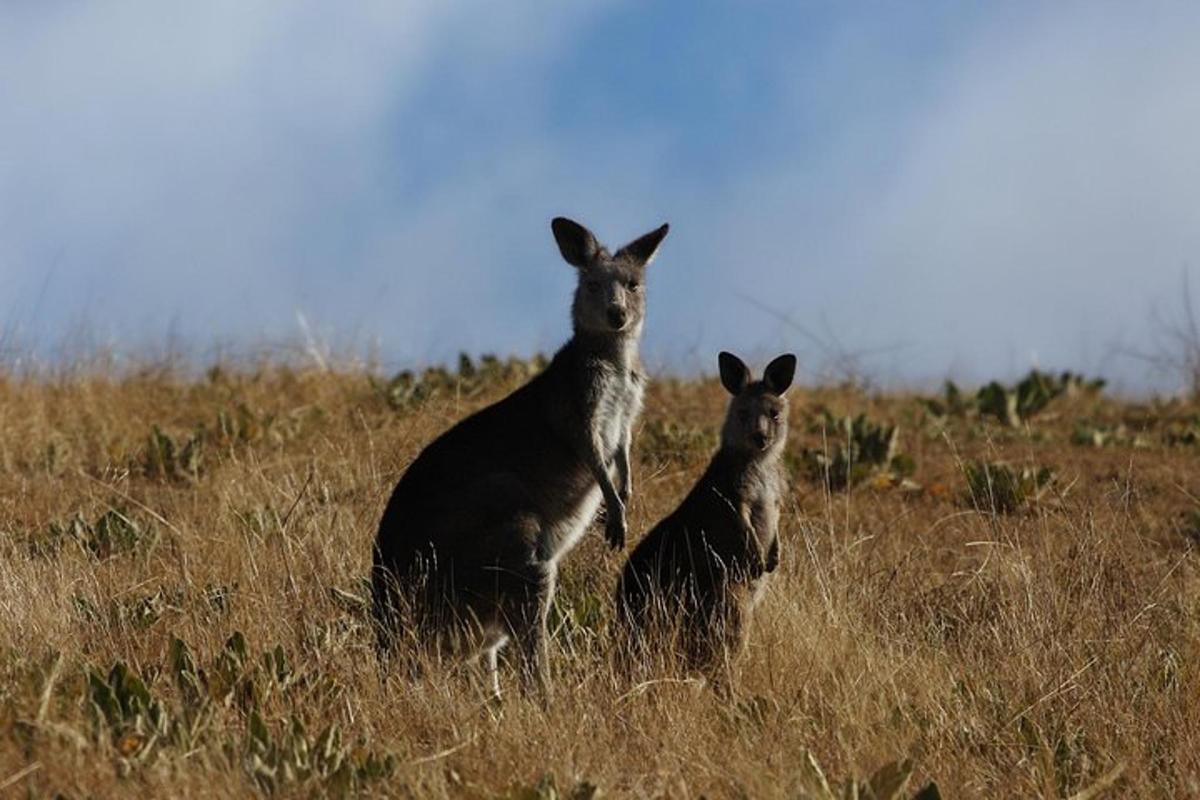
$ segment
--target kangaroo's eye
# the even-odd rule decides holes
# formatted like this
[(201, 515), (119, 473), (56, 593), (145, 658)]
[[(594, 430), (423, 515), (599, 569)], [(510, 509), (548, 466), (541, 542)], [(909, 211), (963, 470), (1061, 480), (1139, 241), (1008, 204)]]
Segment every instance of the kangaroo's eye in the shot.
[(778, 421), (780, 418), (780, 413), (776, 410), (772, 410), (769, 416), (772, 421)]
[(635, 292), (641, 289), (641, 285), (637, 280), (632, 280), (627, 283), (627, 288), (631, 291)]

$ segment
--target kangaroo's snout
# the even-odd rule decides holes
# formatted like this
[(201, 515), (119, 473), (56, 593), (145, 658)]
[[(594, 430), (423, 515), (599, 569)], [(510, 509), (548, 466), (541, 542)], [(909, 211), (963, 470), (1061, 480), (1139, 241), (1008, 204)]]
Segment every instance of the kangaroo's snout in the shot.
[(616, 330), (623, 328), (628, 320), (628, 313), (623, 307), (617, 306), (610, 306), (607, 311), (607, 318), (611, 326)]
[(770, 438), (765, 432), (760, 431), (753, 434), (753, 440), (756, 446), (761, 450), (765, 450), (769, 444)]

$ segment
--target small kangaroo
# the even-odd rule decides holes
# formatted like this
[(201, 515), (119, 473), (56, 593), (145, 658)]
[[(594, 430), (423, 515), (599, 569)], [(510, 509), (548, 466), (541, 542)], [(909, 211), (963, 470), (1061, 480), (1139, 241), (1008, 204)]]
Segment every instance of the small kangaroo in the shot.
[(778, 356), (767, 366), (762, 381), (753, 381), (748, 367), (732, 353), (719, 353), (720, 378), (732, 397), (723, 426), (720, 447), (706, 470), (679, 507), (649, 532), (630, 555), (621, 576), (616, 596), (618, 617), (632, 654), (644, 652), (655, 632), (676, 632), (687, 667), (709, 673), (726, 665), (743, 649), (749, 618), (764, 589), (767, 578), (779, 566), (778, 507), (785, 484), (779, 461), (787, 439), (788, 402), (784, 396), (793, 379), (797, 359), (791, 354)]
[(645, 312), (644, 274), (668, 231), (666, 223), (611, 254), (586, 227), (561, 216), (552, 220), (552, 231), (563, 258), (579, 272), (572, 308), (573, 335), (540, 374), (505, 398), (459, 422), (423, 450), (399, 481), (382, 516), (374, 548), (373, 599), (381, 654), (391, 651), (403, 618), (411, 620), (416, 644), (484, 654), (493, 692), (498, 696), (497, 652), (512, 638), (517, 644), (522, 676), (545, 696), (549, 690), (546, 660), (546, 618), (555, 588), (558, 561), (575, 545), (592, 521), (602, 499), (606, 508), (605, 535), (612, 548), (623, 548), (626, 535), (625, 508), (632, 491), (629, 458), (631, 430), (642, 406), (645, 381), (638, 353)]

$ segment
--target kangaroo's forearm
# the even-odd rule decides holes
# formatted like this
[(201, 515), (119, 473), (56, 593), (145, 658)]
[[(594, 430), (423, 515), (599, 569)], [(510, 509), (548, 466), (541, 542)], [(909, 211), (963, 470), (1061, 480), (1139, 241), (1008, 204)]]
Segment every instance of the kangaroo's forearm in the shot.
[(627, 502), (632, 493), (632, 486), (630, 460), (630, 434), (627, 429), (621, 439), (616, 456), (616, 468), (619, 484), (617, 488), (622, 500)]
[(592, 437), (588, 461), (594, 477), (601, 489), (606, 506), (606, 517), (605, 536), (610, 545), (616, 549), (621, 549), (624, 545), (627, 531), (626, 527), (625, 506), (614, 485), (611, 470), (612, 466), (605, 455), (598, 437)]
[(744, 555), (745, 562), (743, 566), (745, 573), (751, 578), (757, 578), (763, 574), (765, 570), (764, 555), (754, 523), (755, 515), (750, 508), (743, 507), (742, 512), (739, 516), (742, 527), (742, 534), (745, 540)]
[(767, 551), (765, 559), (765, 568), (768, 573), (775, 571), (779, 565), (780, 553), (779, 522), (778, 513), (772, 513), (767, 516), (766, 525), (766, 533)]
[(751, 536), (747, 550), (747, 573), (752, 578), (757, 578), (764, 574), (767, 570), (766, 565), (766, 560), (756, 537)]
[(600, 442), (594, 440), (589, 443), (587, 458), (589, 468), (594, 478), (600, 486), (605, 502), (610, 508), (617, 505), (622, 505), (611, 472), (611, 466), (602, 451)]

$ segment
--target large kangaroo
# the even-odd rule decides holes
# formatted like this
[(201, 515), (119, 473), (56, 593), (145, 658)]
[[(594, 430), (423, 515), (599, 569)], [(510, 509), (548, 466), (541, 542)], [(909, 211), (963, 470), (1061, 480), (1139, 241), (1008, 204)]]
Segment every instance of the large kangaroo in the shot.
[(750, 615), (779, 559), (778, 508), (784, 484), (780, 461), (787, 437), (788, 402), (784, 396), (793, 379), (797, 358), (782, 354), (767, 366), (762, 381), (753, 381), (746, 365), (735, 356), (723, 351), (718, 357), (722, 384), (733, 395), (722, 430), (720, 449), (681, 505), (648, 533), (630, 555), (617, 590), (617, 613), (632, 655), (643, 654), (655, 634), (675, 634), (687, 667), (708, 672), (724, 667), (743, 648)]
[(572, 309), (573, 335), (542, 373), (504, 399), (464, 419), (424, 449), (397, 484), (381, 520), (374, 549), (373, 595), (381, 652), (394, 648), (394, 637), (407, 620), (415, 647), (449, 647), (461, 654), (485, 653), (493, 691), (498, 695), (497, 653), (510, 638), (516, 641), (523, 677), (544, 693), (548, 690), (545, 620), (555, 587), (557, 564), (591, 524), (602, 498), (606, 508), (606, 537), (612, 548), (623, 548), (626, 534), (625, 506), (632, 492), (629, 459), (631, 428), (641, 409), (645, 382), (638, 354), (645, 312), (644, 274), (669, 229), (665, 224), (610, 254), (586, 228), (566, 218), (555, 218), (551, 227), (563, 258), (579, 271)]

